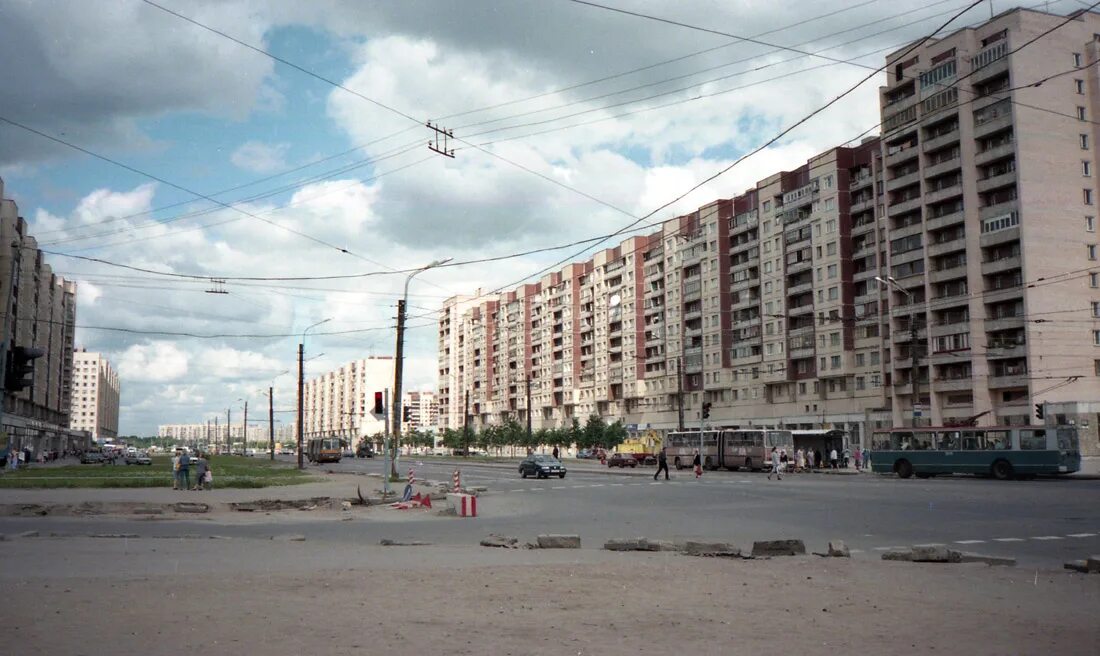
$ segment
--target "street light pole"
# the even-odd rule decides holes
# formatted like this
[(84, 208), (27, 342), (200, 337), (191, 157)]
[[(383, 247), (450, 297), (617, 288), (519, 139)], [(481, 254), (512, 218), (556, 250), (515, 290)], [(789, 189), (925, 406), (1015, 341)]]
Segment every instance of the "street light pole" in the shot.
[(303, 331), (300, 343), (298, 349), (298, 389), (297, 412), (297, 463), (298, 469), (304, 469), (303, 454), (303, 398), (304, 376), (304, 343), (306, 334), (310, 329), (323, 324), (331, 320), (331, 318), (327, 318), (309, 326)]
[(403, 342), (404, 338), (404, 330), (407, 311), (408, 288), (413, 277), (434, 267), (440, 266), (450, 261), (453, 258), (447, 258), (440, 260), (436, 260), (421, 268), (414, 271), (407, 276), (404, 286), (403, 296), (398, 302), (396, 338), (394, 384), (392, 413), (393, 419), (393, 442), (394, 456), (391, 462), (391, 476), (397, 476), (397, 456), (399, 448), (402, 425)]
[(889, 276), (884, 278), (877, 275), (874, 279), (887, 286), (892, 287), (905, 295), (910, 306), (909, 323), (909, 328), (911, 343), (911, 374), (910, 378), (911, 386), (911, 426), (916, 427), (917, 423), (917, 408), (919, 401), (918, 362), (916, 312), (913, 294), (904, 288), (893, 278)]

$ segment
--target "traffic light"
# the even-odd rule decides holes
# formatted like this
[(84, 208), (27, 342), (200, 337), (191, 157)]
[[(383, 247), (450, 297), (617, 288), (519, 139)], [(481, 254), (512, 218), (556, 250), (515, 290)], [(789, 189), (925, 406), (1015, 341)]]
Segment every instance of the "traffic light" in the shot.
[(1044, 405), (1038, 402), (1035, 406), (1035, 415), (1038, 420), (1044, 420)]
[(709, 418), (712, 405), (712, 402), (704, 402), (702, 406), (702, 419), (706, 420), (705, 419)]
[(412, 406), (404, 406), (402, 409), (402, 418), (405, 423), (411, 422), (412, 418)]
[(8, 357), (7, 369), (4, 373), (4, 390), (9, 393), (15, 393), (33, 385), (34, 360), (45, 355), (45, 351), (41, 349), (15, 346)]
[(385, 413), (383, 397), (383, 392), (374, 392), (374, 403), (373, 414), (381, 416)]

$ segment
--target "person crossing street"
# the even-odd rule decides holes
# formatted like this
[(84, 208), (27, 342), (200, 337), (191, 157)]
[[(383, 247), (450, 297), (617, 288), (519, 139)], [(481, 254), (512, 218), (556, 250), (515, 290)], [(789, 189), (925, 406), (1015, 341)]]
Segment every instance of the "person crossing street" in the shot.
[(658, 455), (658, 467), (657, 471), (654, 475), (654, 480), (657, 480), (662, 470), (664, 471), (665, 476), (665, 480), (669, 480), (669, 472), (665, 448), (662, 447)]
[(777, 476), (778, 480), (782, 480), (781, 473), (781, 455), (776, 447), (773, 447), (771, 453), (772, 469), (767, 478), (771, 480), (773, 474)]

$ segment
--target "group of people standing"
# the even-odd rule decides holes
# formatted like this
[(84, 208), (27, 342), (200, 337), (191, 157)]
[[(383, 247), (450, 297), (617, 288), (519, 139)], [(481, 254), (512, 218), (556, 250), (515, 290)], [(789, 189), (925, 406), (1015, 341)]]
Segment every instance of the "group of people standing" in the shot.
[[(173, 489), (180, 490), (212, 490), (213, 475), (208, 459), (200, 453), (193, 457), (181, 450), (177, 450), (172, 458), (173, 478)], [(193, 466), (195, 471), (195, 479), (193, 487), (191, 480), (191, 470)]]

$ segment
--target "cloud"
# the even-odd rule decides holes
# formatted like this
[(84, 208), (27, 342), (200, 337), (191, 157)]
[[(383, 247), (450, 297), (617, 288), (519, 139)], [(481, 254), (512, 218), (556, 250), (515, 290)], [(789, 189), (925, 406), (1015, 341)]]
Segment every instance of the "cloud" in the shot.
[(154, 341), (144, 344), (137, 344), (128, 348), (119, 355), (116, 365), (121, 379), (137, 382), (166, 382), (181, 379), (188, 371), (188, 355), (174, 343), (163, 341)]
[(257, 173), (269, 173), (287, 168), (285, 157), (291, 145), (286, 143), (276, 144), (267, 144), (255, 141), (250, 141), (243, 144), (233, 152), (230, 159), (233, 164), (241, 169)]

